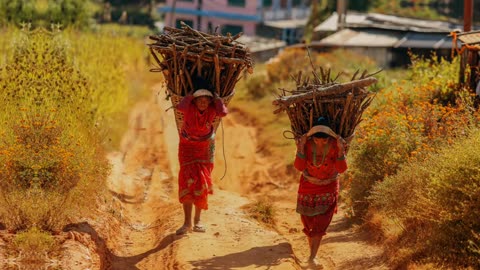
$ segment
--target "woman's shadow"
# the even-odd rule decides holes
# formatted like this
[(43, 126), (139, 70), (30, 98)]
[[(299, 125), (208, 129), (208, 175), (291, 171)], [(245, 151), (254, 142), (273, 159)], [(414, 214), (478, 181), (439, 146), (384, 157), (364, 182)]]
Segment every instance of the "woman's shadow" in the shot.
[(253, 268), (264, 267), (270, 267), (278, 265), (282, 263), (282, 259), (286, 260), (290, 259), (294, 261), (293, 253), (291, 245), (286, 242), (271, 246), (255, 247), (241, 252), (220, 256), (216, 256), (211, 258), (198, 261), (190, 261), (194, 269), (225, 270), (249, 267)]
[(104, 239), (98, 235), (94, 228), (90, 226), (87, 222), (81, 222), (83, 223), (71, 224), (66, 226), (63, 230), (64, 232), (68, 232), (72, 231), (77, 232), (86, 233), (90, 235), (92, 240), (95, 242), (97, 250), (106, 254), (100, 256), (101, 262), (100, 269), (123, 270), (137, 270), (141, 269), (135, 265), (147, 257), (166, 248), (171, 244), (178, 239), (173, 233), (165, 236), (159, 242), (155, 247), (147, 251), (137, 255), (126, 257), (117, 256), (111, 252), (108, 248)]

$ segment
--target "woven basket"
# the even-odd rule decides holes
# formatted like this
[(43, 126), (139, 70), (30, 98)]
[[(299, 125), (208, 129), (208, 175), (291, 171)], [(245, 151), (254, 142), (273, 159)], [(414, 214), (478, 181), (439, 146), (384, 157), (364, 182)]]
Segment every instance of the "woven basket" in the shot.
[[(167, 91), (171, 101), (173, 109), (174, 109), (175, 119), (177, 127), (177, 130), (179, 134), (181, 133), (181, 129), (183, 125), (184, 120), (184, 116), (182, 112), (177, 110), (176, 108), (178, 104), (179, 104), (183, 97), (175, 94), (170, 90), (168, 89)], [(234, 92), (228, 96), (224, 97), (220, 97), (225, 106), (228, 106), (229, 102), (230, 102), (234, 95)], [(214, 129), (215, 133), (220, 123), (220, 117), (215, 117), (213, 124)]]

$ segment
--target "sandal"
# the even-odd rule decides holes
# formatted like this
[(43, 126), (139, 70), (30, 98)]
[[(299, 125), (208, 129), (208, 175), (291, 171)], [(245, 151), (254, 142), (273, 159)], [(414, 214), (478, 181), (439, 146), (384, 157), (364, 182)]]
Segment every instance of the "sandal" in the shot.
[(186, 225), (183, 226), (176, 230), (176, 235), (183, 235), (187, 233), (190, 229), (190, 227), (188, 226), (184, 226)]
[(195, 226), (194, 224), (193, 231), (196, 232), (202, 232), (202, 233), (206, 232), (206, 228), (203, 225), (197, 224)]

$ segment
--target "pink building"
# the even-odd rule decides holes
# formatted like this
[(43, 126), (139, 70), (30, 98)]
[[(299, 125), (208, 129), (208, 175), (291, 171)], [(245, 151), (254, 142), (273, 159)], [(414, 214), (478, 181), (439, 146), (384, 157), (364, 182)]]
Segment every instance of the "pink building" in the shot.
[(288, 41), (298, 39), (299, 33), (295, 30), (299, 29), (299, 25), (305, 25), (307, 19), (310, 13), (310, 0), (199, 0), (167, 0), (165, 6), (160, 8), (160, 12), (165, 14), (165, 25), (179, 27), (182, 20), (193, 28), (203, 31), (208, 31), (215, 30), (218, 26), (218, 31), (224, 34), (228, 32), (234, 35), (241, 31), (246, 35), (250, 36), (266, 34), (265, 28), (270, 26), (277, 28), (277, 32), (273, 34), (276, 38)]

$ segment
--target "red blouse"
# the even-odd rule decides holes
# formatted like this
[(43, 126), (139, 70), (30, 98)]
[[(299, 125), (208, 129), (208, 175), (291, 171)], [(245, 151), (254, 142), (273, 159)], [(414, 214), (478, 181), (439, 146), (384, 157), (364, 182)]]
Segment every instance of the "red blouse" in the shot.
[(194, 140), (203, 140), (209, 138), (213, 134), (214, 130), (212, 125), (215, 117), (224, 117), (228, 112), (227, 108), (223, 103), (221, 99), (217, 98), (214, 100), (204, 112), (200, 112), (196, 106), (193, 101), (194, 99), (193, 95), (188, 95), (183, 98), (177, 106), (176, 108), (184, 114), (184, 118), (183, 125), (181, 130), (182, 136)]
[(299, 171), (303, 171), (306, 169), (309, 175), (315, 177), (319, 179), (328, 179), (333, 177), (339, 173), (343, 173), (347, 168), (347, 164), (345, 158), (338, 159), (338, 152), (339, 150), (335, 140), (330, 138), (328, 141), (328, 151), (324, 153), (317, 153), (313, 139), (309, 139), (305, 144), (305, 155), (297, 154), (294, 165)]

